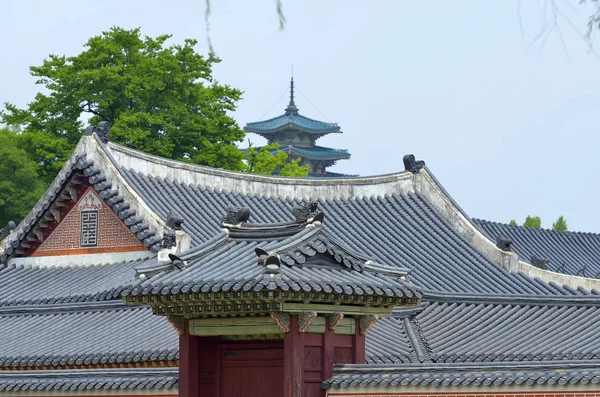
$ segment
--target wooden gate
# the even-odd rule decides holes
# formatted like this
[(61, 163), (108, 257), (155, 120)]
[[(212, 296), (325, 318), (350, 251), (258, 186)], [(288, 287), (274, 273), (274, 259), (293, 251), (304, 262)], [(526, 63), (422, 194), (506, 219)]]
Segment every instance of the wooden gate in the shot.
[(228, 344), (219, 346), (220, 362), (220, 392), (219, 397), (281, 397), (283, 393), (283, 383), (284, 377), (283, 360), (284, 354), (283, 343), (265, 343), (263, 344)]

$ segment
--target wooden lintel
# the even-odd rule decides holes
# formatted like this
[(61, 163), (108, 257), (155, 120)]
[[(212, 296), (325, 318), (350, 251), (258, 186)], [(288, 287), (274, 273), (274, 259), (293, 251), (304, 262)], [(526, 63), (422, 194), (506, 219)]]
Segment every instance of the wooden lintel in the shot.
[(189, 320), (189, 331), (191, 335), (200, 336), (254, 335), (281, 335), (283, 338), (283, 333), (277, 323), (273, 318), (264, 316), (265, 317), (251, 317), (219, 318), (193, 319)]
[(332, 314), (337, 312), (342, 313), (345, 315), (356, 315), (375, 314), (379, 316), (388, 316), (392, 314), (392, 307), (367, 307), (361, 306), (339, 305), (304, 303), (284, 302), (282, 305), (282, 311), (287, 312), (316, 312), (320, 314)]

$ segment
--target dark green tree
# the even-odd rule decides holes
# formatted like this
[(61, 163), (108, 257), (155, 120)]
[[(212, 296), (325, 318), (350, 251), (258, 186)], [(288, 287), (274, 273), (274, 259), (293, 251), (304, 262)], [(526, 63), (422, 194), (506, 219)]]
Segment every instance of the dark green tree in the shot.
[(525, 221), (523, 224), (524, 227), (539, 228), (537, 229), (541, 228), (541, 218), (538, 216), (527, 216)]
[(34, 205), (44, 191), (45, 185), (40, 179), (37, 174), (38, 164), (28, 156), (27, 152), (22, 147), (26, 142), (22, 141), (20, 136), (14, 132), (7, 129), (0, 129), (0, 226), (3, 227), (11, 220), (18, 223), (29, 211)]
[(556, 231), (567, 231), (568, 229), (567, 223), (565, 218), (561, 215), (552, 225), (552, 229)]
[(81, 136), (84, 128), (80, 115), (90, 115), (92, 125), (104, 120), (112, 122), (111, 140), (148, 153), (184, 161), (233, 170), (242, 170), (244, 154), (234, 145), (243, 139), (244, 133), (227, 113), (234, 110), (242, 91), (217, 83), (212, 76), (212, 67), (221, 60), (211, 55), (204, 57), (194, 50), (196, 40), (185, 40), (183, 45), (166, 45), (170, 35), (164, 35), (153, 38), (141, 36), (139, 29), (127, 30), (115, 27), (87, 41), (83, 53), (71, 57), (52, 55), (39, 66), (31, 68), (31, 73), (44, 88), (24, 110), (7, 103), (0, 120), (7, 125), (32, 134), (45, 131), (44, 144), (35, 143), (37, 155), (44, 158), (43, 173), (52, 174), (71, 152), (56, 151), (53, 156), (49, 148), (67, 146), (72, 149)]

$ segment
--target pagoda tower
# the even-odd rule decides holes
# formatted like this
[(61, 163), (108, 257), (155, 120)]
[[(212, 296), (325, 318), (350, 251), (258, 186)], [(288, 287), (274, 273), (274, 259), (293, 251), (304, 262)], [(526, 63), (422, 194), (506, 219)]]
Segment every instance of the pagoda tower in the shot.
[(300, 115), (294, 100), (294, 81), (292, 76), (290, 90), (290, 101), (283, 115), (263, 121), (248, 123), (243, 129), (248, 133), (254, 133), (266, 138), (269, 144), (277, 143), (281, 150), (288, 154), (288, 161), (300, 158), (300, 165), (310, 164), (309, 177), (342, 177), (347, 175), (327, 171), (327, 168), (333, 166), (338, 160), (351, 158), (347, 150), (330, 148), (316, 145), (316, 140), (330, 133), (342, 134), (341, 128), (335, 123), (329, 123), (316, 120)]

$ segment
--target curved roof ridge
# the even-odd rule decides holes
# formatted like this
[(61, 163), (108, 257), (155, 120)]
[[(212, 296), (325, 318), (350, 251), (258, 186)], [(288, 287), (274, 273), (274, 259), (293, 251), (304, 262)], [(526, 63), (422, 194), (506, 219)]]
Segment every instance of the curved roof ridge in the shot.
[(381, 175), (343, 178), (300, 178), (273, 176), (265, 176), (214, 168), (168, 159), (145, 153), (109, 142), (106, 147), (110, 151), (119, 167), (153, 177), (206, 188), (218, 189), (234, 193), (241, 193), (266, 197), (285, 197), (302, 198), (317, 197), (325, 199), (332, 198), (385, 195), (386, 194), (414, 192), (413, 174), (405, 171)]

